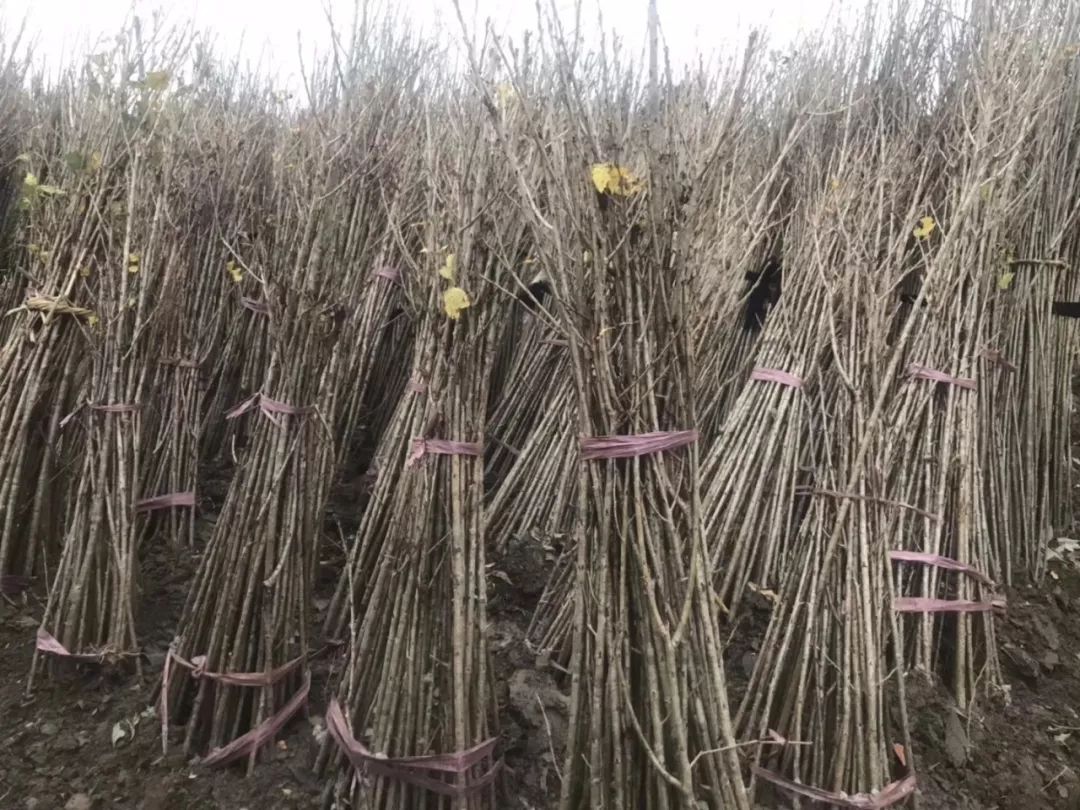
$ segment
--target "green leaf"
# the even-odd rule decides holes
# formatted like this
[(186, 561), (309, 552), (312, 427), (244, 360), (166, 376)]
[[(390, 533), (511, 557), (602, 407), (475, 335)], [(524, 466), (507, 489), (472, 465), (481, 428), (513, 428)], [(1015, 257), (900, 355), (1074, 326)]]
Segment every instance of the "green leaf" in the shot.
[(38, 192), (47, 196), (62, 196), (66, 194), (66, 192), (58, 187), (50, 185), (39, 185), (37, 188)]

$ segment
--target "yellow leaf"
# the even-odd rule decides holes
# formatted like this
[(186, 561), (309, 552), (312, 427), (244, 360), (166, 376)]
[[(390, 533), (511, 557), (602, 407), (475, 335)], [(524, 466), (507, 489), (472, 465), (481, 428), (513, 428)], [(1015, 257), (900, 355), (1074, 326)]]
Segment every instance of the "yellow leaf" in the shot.
[(235, 283), (240, 283), (243, 276), (243, 270), (233, 260), (229, 260), (226, 265), (226, 269)]
[(128, 272), (134, 274), (138, 273), (140, 268), (140, 258), (139, 254), (133, 254), (135, 253), (129, 255), (128, 260)]
[(1009, 289), (1013, 282), (1015, 275), (1014, 271), (1006, 271), (998, 278), (998, 289), (1004, 291)]
[(162, 91), (169, 85), (170, 75), (167, 71), (154, 71), (147, 74), (145, 82), (146, 87), (153, 91)]
[(832, 190), (839, 190), (841, 186), (839, 179), (833, 178), (830, 183)]
[(926, 216), (920, 219), (918, 225), (913, 231), (913, 235), (920, 240), (928, 238), (931, 233), (936, 229), (936, 221), (932, 217)]
[(601, 193), (605, 193), (611, 180), (611, 172), (614, 167), (610, 164), (594, 164), (591, 169), (591, 175), (592, 181), (597, 192)]
[(448, 317), (454, 320), (458, 320), (463, 310), (469, 307), (471, 303), (468, 294), (462, 289), (458, 287), (452, 287), (443, 292), (443, 299), (444, 309)]
[(642, 181), (626, 169), (618, 168), (618, 189), (612, 189), (611, 193), (623, 196), (630, 196), (639, 192), (643, 186)]
[(779, 603), (779, 598), (776, 592), (770, 589), (763, 588), (755, 583), (751, 582), (747, 584), (747, 585), (750, 590), (758, 594), (775, 603)]
[(629, 170), (612, 163), (594, 164), (591, 169), (591, 178), (594, 186), (598, 192), (618, 196), (631, 196), (641, 190), (642, 184)]
[(39, 185), (39, 181), (35, 174), (28, 171), (24, 177), (23, 186), (29, 189), (36, 189)]
[(516, 93), (512, 85), (508, 83), (502, 83), (497, 86), (496, 90), (500, 106), (506, 107), (516, 98)]
[(94, 152), (88, 155), (73, 151), (68, 153), (64, 158), (66, 164), (71, 171), (75, 173), (81, 173), (87, 175), (91, 175), (98, 171), (102, 164), (102, 157), (100, 152)]
[(87, 267), (80, 267), (78, 272), (81, 277), (86, 278), (90, 276), (90, 269)]
[(447, 255), (444, 266), (438, 270), (438, 274), (443, 278), (451, 282), (455, 282), (456, 264), (456, 258), (455, 254), (451, 253)]
[(592, 257), (592, 253), (588, 250), (584, 250), (582, 256), (583, 264), (587, 265), (591, 263)]
[(87, 322), (90, 327), (96, 327), (99, 323), (99, 319), (97, 315), (92, 312), (87, 318)]

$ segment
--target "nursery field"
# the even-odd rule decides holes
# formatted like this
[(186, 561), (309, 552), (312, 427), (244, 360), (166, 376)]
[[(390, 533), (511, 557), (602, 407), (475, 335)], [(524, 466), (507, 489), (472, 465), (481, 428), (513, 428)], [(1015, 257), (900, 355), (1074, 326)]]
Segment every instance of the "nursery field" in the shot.
[(800, 807), (1080, 808), (1080, 571), (1076, 325), (1080, 308), (1080, 5), (1070, 0), (999, 0), (961, 9), (937, 3), (880, 4), (780, 51), (756, 33), (728, 61), (678, 68), (661, 49), (643, 61), (609, 38), (595, 48), (541, 3), (533, 35), (509, 42), (482, 28), (421, 37), (399, 18), (360, 14), (292, 95), (219, 55), (196, 33), (134, 22), (107, 47), (45, 77), (17, 36), (0, 43), (0, 808), (259, 808), (681, 810)]

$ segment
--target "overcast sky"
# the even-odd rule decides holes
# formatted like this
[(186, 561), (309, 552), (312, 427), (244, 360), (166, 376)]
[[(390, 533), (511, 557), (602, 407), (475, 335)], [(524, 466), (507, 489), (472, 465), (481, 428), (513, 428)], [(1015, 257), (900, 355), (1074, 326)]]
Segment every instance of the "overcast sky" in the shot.
[[(134, 0), (1, 0), (0, 11), (7, 29), (25, 20), (37, 44), (34, 55), (54, 67), (75, 52), (85, 53), (95, 40), (115, 33), (135, 8), (142, 15), (166, 7), (168, 19), (195, 22), (200, 29), (214, 31), (224, 50), (270, 65), (284, 79), (298, 70), (297, 35), (308, 53), (313, 48), (325, 49), (329, 39), (325, 7), (346, 25), (352, 20), (354, 0)], [(802, 28), (817, 27), (851, 0), (658, 0), (661, 22), (669, 49), (680, 61), (698, 53), (711, 54), (744, 37), (750, 27), (766, 27), (776, 43), (789, 43)], [(616, 28), (628, 45), (639, 49), (644, 43), (646, 0), (585, 0), (583, 17), (595, 21), (597, 8), (603, 15), (606, 29)], [(502, 33), (511, 33), (528, 25), (535, 16), (535, 0), (462, 0), (467, 17), (474, 15), (481, 22), (489, 17)], [(443, 27), (455, 35), (458, 29), (451, 0), (381, 0), (390, 3), (428, 31)], [(557, 0), (569, 18), (573, 0)]]

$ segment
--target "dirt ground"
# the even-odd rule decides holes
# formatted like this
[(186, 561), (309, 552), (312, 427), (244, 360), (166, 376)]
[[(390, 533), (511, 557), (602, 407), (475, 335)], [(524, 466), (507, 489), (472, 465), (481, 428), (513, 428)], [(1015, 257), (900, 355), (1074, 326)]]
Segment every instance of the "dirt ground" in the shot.
[(945, 703), (941, 690), (922, 689), (910, 694), (923, 809), (997, 810), (1049, 808), (1080, 809), (1080, 720), (1077, 699), (1080, 694), (1080, 578), (1072, 567), (1055, 566), (1044, 590), (1013, 590), (1009, 595), (1008, 616), (998, 622), (1000, 660), (1011, 690), (1008, 701), (997, 705), (981, 705), (969, 716), (963, 716)]
[[(323, 729), (322, 716), (339, 659), (329, 656), (313, 662), (313, 685), (308, 714), (292, 723), (248, 777), (242, 767), (213, 772), (183, 757), (178, 730), (172, 730), (168, 755), (162, 752), (155, 688), (197, 557), (158, 545), (149, 549), (143, 572), (143, 604), (140, 632), (146, 654), (142, 678), (106, 676), (91, 669), (73, 670), (56, 679), (40, 678), (27, 693), (32, 643), (44, 607), (33, 594), (0, 602), (0, 810), (85, 810), (89, 808), (143, 808), (147, 810), (229, 810), (314, 807), (319, 804), (320, 783), (311, 770)], [(998, 622), (1002, 666), (1011, 686), (1008, 702), (981, 704), (967, 717), (947, 705), (942, 691), (910, 684), (910, 695), (920, 787), (919, 806), (927, 810), (1080, 809), (1080, 562), (1066, 556), (1053, 564), (1044, 588), (1010, 592), (1008, 614)], [(523, 641), (530, 608), (539, 595), (550, 560), (512, 546), (510, 555), (494, 563), (503, 576), (492, 579), (491, 636), (505, 766), (498, 807), (529, 810), (551, 807), (558, 790), (558, 754), (566, 727), (566, 698), (558, 689), (553, 671), (536, 660)], [(735, 642), (727, 651), (734, 680), (752, 664), (752, 646)], [(352, 515), (331, 513), (331, 522), (348, 530)], [(321, 589), (332, 588), (333, 565), (329, 565)], [(752, 626), (735, 638), (753, 638)], [(209, 534), (209, 517), (204, 520), (203, 535)]]

